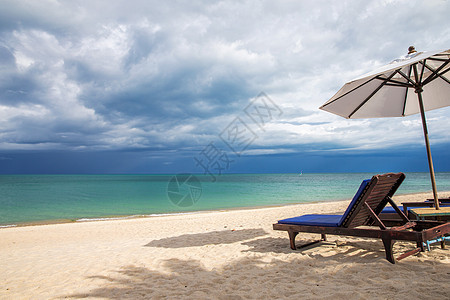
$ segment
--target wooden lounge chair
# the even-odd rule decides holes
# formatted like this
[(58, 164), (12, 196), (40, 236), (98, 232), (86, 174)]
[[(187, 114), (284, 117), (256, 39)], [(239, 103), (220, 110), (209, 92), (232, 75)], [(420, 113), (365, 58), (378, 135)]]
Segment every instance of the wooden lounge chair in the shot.
[[(434, 207), (434, 201), (428, 201), (414, 202), (403, 202), (402, 205), (398, 206), (404, 213), (409, 218), (413, 220), (417, 218), (411, 213), (411, 209)], [(401, 219), (393, 207), (387, 205), (383, 210), (379, 216), (382, 221), (386, 221), (401, 220)], [(443, 200), (439, 199), (439, 203), (440, 207), (450, 207), (450, 202), (447, 200)], [(445, 221), (450, 221), (450, 216), (441, 216), (438, 220)], [(426, 220), (436, 220), (436, 217), (431, 217)]]
[[(432, 199), (428, 199), (427, 201), (419, 202), (405, 202), (401, 204), (406, 212), (411, 208), (433, 207), (435, 207), (434, 200)], [(446, 207), (450, 206), (450, 201), (447, 199), (439, 199), (439, 206), (442, 207)]]
[[(445, 203), (443, 204), (448, 203), (446, 204), (450, 203), (450, 197), (446, 198), (440, 198), (437, 200), (441, 203)], [(434, 199), (428, 199), (425, 201), (430, 202), (434, 202)]]
[[(358, 237), (377, 238), (383, 241), (387, 261), (395, 263), (392, 248), (396, 240), (415, 241), (417, 248), (398, 257), (398, 260), (425, 250), (426, 241), (436, 239), (444, 236), (450, 232), (450, 223), (431, 221), (421, 221), (411, 222), (408, 218), (396, 205), (391, 198), (406, 176), (402, 173), (381, 175), (373, 176), (371, 180), (363, 181), (352, 201), (343, 215), (307, 215), (281, 220), (272, 226), (274, 230), (287, 231), (290, 239), (290, 245), (293, 250), (297, 249), (294, 238), (301, 232), (321, 234), (321, 240), (306, 244), (300, 247), (301, 248), (326, 240), (326, 234), (354, 236)], [(389, 228), (378, 216), (388, 202), (402, 219)]]

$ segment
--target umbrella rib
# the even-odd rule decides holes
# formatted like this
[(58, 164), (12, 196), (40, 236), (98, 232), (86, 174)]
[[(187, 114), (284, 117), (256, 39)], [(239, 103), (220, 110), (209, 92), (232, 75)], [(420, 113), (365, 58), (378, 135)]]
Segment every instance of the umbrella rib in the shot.
[(424, 62), (419, 62), (423, 64), (424, 64), (425, 67), (432, 72), (430, 76), (424, 81), (425, 84), (436, 79), (436, 77), (446, 73), (449, 70), (445, 70), (443, 73), (439, 74), (439, 73), (450, 61), (450, 59), (441, 64), (437, 69), (436, 69), (432, 67)]
[[(408, 84), (407, 82), (403, 82), (396, 80), (390, 79), (386, 85), (402, 87), (413, 87), (413, 86)], [(380, 78), (376, 78), (384, 81), (387, 79)]]
[(386, 86), (400, 87), (411, 88), (412, 86), (405, 83), (402, 83), (389, 81), (389, 82), (386, 83)]
[(398, 73), (403, 77), (409, 82), (413, 85), (411, 86), (414, 87), (417, 85), (416, 82), (413, 81), (410, 77), (411, 76), (408, 76), (399, 70), (398, 69)]
[[(380, 75), (376, 76), (375, 79), (378, 79), (383, 81), (387, 81), (386, 85), (391, 86), (403, 87), (412, 88), (414, 87), (414, 83), (408, 84), (408, 82), (403, 82), (390, 78), (391, 79), (387, 78), (380, 77)], [(403, 74), (402, 76), (406, 78), (411, 76), (407, 76)], [(398, 72), (401, 72), (399, 68)]]
[(374, 96), (382, 87), (388, 83), (388, 81), (400, 70), (397, 70), (394, 72), (387, 78), (386, 79), (378, 78), (376, 78), (384, 81), (362, 102), (353, 110), (351, 114), (349, 114), (348, 118), (351, 118), (353, 114), (354, 114), (364, 105), (370, 100), (370, 98)]
[(439, 76), (439, 77), (445, 81), (450, 84), (450, 80), (445, 77), (441, 76), (450, 71), (450, 68), (448, 69), (443, 72), (437, 75)]
[(423, 61), (422, 68), (420, 76), (420, 78), (419, 82), (422, 82), (423, 76), (425, 70), (426, 60), (428, 59), (424, 59)]
[[(444, 62), (448, 60), (449, 59), (438, 58), (432, 57), (428, 57), (430, 58), (426, 58), (429, 60), (438, 61)], [(446, 54), (445, 56), (447, 56)]]
[(441, 76), (450, 71), (450, 68), (441, 73), (437, 75), (439, 77), (446, 82), (450, 84), (450, 80), (445, 77)]
[[(436, 78), (434, 78), (431, 80), (429, 81), (435, 80), (433, 79), (437, 79), (437, 77), (439, 77), (446, 82), (450, 84), (450, 80), (445, 77), (441, 76), (443, 75), (449, 71), (450, 71), (450, 68), (448, 68), (448, 69), (439, 74), (437, 74)], [(431, 71), (434, 72), (434, 69), (428, 65), (425, 66)], [(430, 76), (432, 76), (431, 74)], [(429, 83), (428, 81), (427, 83)]]
[[(408, 93), (408, 89), (406, 89), (405, 92), (404, 100), (403, 103), (402, 116), (405, 116), (406, 106), (407, 99)], [(412, 68), (413, 67), (409, 66), (408, 77), (410, 77), (411, 76)]]
[(375, 79), (376, 78), (371, 78), (371, 79), (365, 82), (354, 88), (342, 95), (338, 97), (332, 101), (326, 103), (319, 108), (323, 108), (331, 104), (345, 96), (361, 87), (367, 84)]
[(425, 79), (425, 81), (423, 81), (422, 85), (425, 85), (432, 81), (438, 77), (444, 78), (441, 76), (450, 70), (450, 69), (445, 70), (445, 71), (440, 74), (439, 73), (442, 69), (450, 63), (450, 59), (448, 60), (436, 69), (433, 68), (427, 65), (423, 62), (420, 63), (424, 64), (431, 72), (432, 70), (432, 74)]
[[(417, 64), (413, 64), (415, 65), (412, 65), (414, 73), (414, 77), (416, 80), (417, 83), (418, 81), (420, 85), (420, 83), (417, 69)], [(420, 89), (415, 89), (418, 90), (423, 91)]]

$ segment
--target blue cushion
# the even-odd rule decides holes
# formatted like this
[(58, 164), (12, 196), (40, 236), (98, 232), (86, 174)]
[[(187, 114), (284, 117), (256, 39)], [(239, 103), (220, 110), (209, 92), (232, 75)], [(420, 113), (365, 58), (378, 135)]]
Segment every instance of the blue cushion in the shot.
[(336, 227), (340, 227), (347, 216), (364, 190), (371, 180), (372, 179), (367, 179), (362, 182), (358, 190), (344, 214), (345, 215), (318, 215), (316, 214), (299, 216), (278, 221), (279, 224), (300, 225), (313, 226)]
[(367, 180), (363, 180), (358, 190), (354, 196), (351, 202), (347, 208), (345, 212), (342, 216), (342, 218), (338, 226), (341, 226), (345, 219), (348, 215), (358, 199), (361, 195), (364, 190), (369, 183), (370, 183), (371, 179), (365, 179)]
[(316, 215), (313, 214), (309, 215), (305, 215), (286, 219), (278, 221), (279, 224), (302, 225), (313, 226), (315, 226), (338, 227), (340, 221), (342, 217), (341, 215)]
[[(382, 211), (381, 213), (396, 213), (395, 209), (391, 206), (386, 206)], [(404, 211), (402, 206), (398, 206), (401, 211)]]

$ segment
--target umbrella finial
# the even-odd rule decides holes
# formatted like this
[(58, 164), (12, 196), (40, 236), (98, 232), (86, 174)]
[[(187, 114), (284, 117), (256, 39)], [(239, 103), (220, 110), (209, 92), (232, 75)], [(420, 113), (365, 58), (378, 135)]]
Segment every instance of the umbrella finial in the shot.
[(416, 53), (418, 51), (416, 51), (414, 46), (410, 46), (408, 49), (408, 54)]

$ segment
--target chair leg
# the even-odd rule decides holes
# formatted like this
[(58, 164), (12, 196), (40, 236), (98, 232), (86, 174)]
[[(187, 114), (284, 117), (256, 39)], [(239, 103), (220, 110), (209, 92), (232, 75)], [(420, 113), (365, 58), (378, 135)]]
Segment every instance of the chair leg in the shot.
[(393, 255), (393, 246), (395, 242), (391, 239), (382, 239), (384, 245), (386, 257), (387, 260), (393, 264), (395, 264), (395, 259)]
[(425, 246), (424, 248), (425, 243), (422, 241), (417, 241), (417, 248), (420, 248), (420, 251), (423, 252), (425, 251)]
[(292, 250), (296, 250), (297, 249), (295, 243), (295, 238), (298, 234), (298, 232), (288, 231), (290, 242), (290, 246)]

